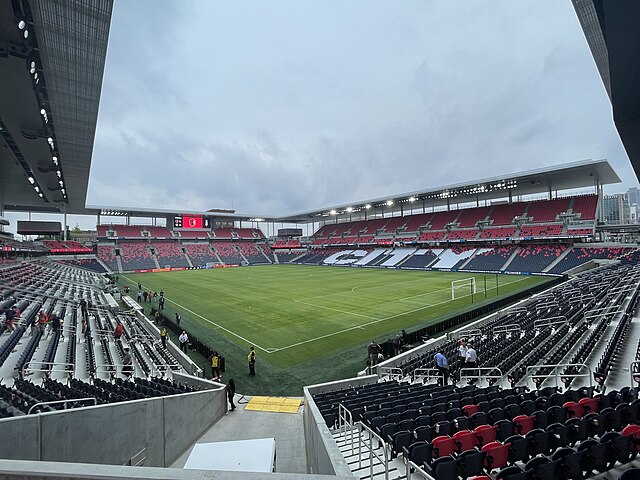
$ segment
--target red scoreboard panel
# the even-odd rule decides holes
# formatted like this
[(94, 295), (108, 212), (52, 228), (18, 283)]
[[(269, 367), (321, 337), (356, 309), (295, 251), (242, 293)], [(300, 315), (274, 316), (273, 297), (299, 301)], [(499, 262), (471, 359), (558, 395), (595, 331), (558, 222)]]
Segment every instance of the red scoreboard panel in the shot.
[(183, 215), (174, 217), (174, 228), (183, 229), (210, 229), (210, 224), (209, 219), (204, 217), (200, 215)]

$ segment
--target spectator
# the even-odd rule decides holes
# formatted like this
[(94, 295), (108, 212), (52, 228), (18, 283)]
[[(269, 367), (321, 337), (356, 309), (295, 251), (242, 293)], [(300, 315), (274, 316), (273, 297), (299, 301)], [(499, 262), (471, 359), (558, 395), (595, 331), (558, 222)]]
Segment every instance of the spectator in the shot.
[(181, 315), (177, 312), (175, 314), (175, 319), (177, 326), (180, 326), (181, 319)]
[(184, 330), (183, 330), (179, 337), (180, 348), (186, 355), (187, 351), (187, 348), (189, 339), (188, 336)]
[[(469, 341), (467, 348), (466, 355), (465, 368), (475, 369), (477, 365), (477, 353), (473, 346), (474, 345)], [(475, 370), (468, 371), (468, 375), (473, 376), (478, 375), (478, 372)], [(476, 383), (477, 379), (472, 379), (470, 382), (471, 384)]]
[(441, 353), (439, 352), (435, 354), (434, 359), (436, 366), (442, 377), (441, 384), (442, 386), (446, 386), (448, 384), (449, 370), (449, 366), (447, 358)]
[(123, 365), (122, 372), (124, 376), (130, 377), (133, 373), (134, 371), (133, 366), (132, 357), (130, 353), (130, 349), (126, 348), (125, 350), (125, 354), (123, 358)]
[(164, 296), (161, 296), (159, 299), (159, 310), (164, 310), (164, 304), (165, 300)]
[(114, 331), (114, 338), (118, 341), (121, 337), (123, 333), (123, 327), (122, 323), (118, 323)]
[(368, 345), (369, 366), (375, 366), (378, 362), (378, 354), (381, 353), (380, 345), (377, 342), (373, 341)]
[(40, 310), (38, 317), (38, 325), (41, 332), (44, 333), (47, 324), (49, 320), (48, 319), (48, 315), (42, 310)]
[(142, 290), (138, 290), (137, 295), (137, 301), (140, 302), (141, 302), (142, 297), (143, 293), (142, 295)]
[(154, 320), (157, 325), (159, 325), (161, 320), (160, 315), (160, 314), (159, 310), (156, 310), (154, 316)]
[(147, 302), (148, 300), (148, 295), (147, 291), (144, 291), (142, 294), (144, 301)]
[(10, 309), (5, 310), (5, 322), (6, 328), (7, 330), (12, 332), (15, 328), (14, 324), (15, 312), (14, 307)]
[(158, 296), (157, 292), (154, 291), (153, 294), (153, 301), (155, 302), (157, 300)]

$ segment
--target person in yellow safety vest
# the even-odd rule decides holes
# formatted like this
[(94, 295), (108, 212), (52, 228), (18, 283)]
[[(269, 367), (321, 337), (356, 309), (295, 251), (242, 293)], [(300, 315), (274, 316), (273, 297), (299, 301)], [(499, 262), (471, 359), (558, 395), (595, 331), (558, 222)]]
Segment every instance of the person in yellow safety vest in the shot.
[(218, 351), (214, 351), (211, 356), (210, 358), (212, 371), (212, 380), (216, 381), (220, 379), (220, 358), (217, 352)]
[(167, 346), (167, 331), (166, 327), (163, 326), (160, 332), (160, 334), (162, 345), (165, 349)]
[(255, 376), (255, 369), (256, 355), (255, 350), (253, 346), (251, 346), (250, 349), (248, 356), (249, 371), (249, 375)]

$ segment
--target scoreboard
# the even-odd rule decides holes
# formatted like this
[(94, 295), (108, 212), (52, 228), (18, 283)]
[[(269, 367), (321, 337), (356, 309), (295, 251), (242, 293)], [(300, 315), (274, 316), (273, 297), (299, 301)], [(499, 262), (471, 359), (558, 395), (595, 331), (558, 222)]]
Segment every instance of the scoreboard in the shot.
[(200, 215), (180, 215), (174, 217), (174, 229), (210, 229), (210, 220)]

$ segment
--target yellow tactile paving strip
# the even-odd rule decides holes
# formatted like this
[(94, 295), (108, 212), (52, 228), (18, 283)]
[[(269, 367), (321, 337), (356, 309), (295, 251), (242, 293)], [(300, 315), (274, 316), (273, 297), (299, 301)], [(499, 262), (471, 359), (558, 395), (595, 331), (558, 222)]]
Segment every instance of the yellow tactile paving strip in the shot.
[(272, 397), (254, 396), (245, 406), (245, 410), (249, 410), (269, 412), (280, 413), (289, 413), (296, 414), (298, 411), (301, 404), (301, 400), (297, 399), (282, 397)]

